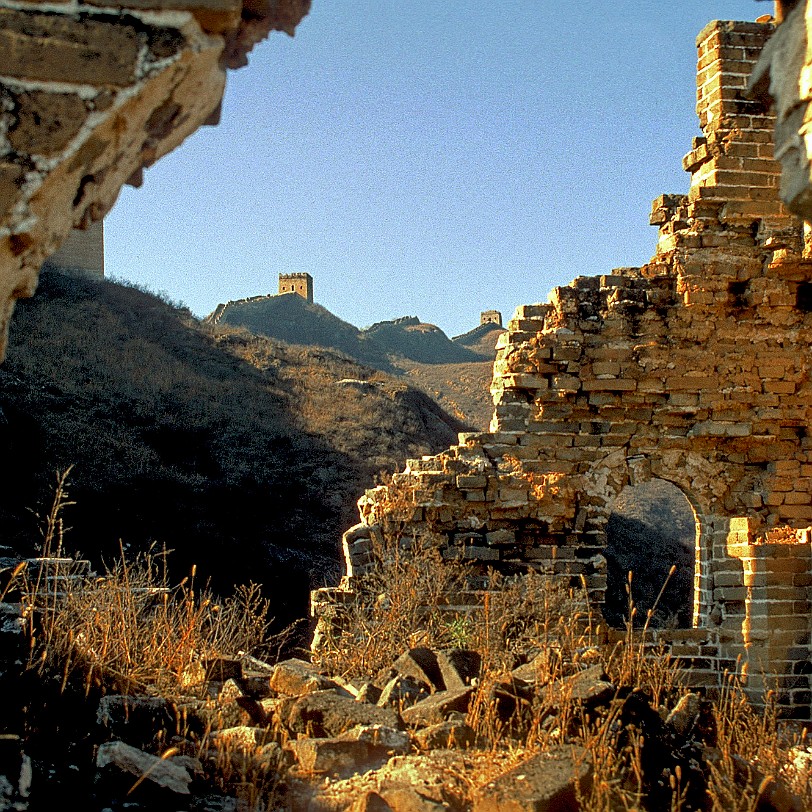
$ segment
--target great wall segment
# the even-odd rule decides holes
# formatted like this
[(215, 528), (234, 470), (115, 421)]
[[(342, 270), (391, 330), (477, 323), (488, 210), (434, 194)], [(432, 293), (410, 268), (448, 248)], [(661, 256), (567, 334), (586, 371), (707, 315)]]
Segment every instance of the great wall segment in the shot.
[(143, 170), (170, 151), (202, 125), (217, 123), (227, 69), (247, 65), (247, 53), (273, 29), (292, 33), (309, 8), (311, 0), (58, 0), (49, 3), (2, 0), (0, 5), (0, 360), (4, 353), (8, 323), (16, 298), (33, 295), (41, 263), (58, 248), (75, 226), (83, 229), (100, 220), (113, 204), (123, 183), (139, 186)]
[(655, 199), (650, 221), (660, 229), (655, 256), (642, 268), (620, 268), (600, 277), (582, 277), (553, 291), (548, 303), (519, 306), (497, 348), (492, 387), (494, 414), (488, 433), (461, 435), (459, 444), (436, 456), (413, 460), (386, 485), (367, 491), (359, 502), (361, 523), (344, 534), (345, 576), (339, 588), (315, 591), (312, 604), (321, 631), (330, 626), (363, 574), (376, 538), (431, 536), (444, 556), (511, 573), (529, 568), (583, 582), (598, 607), (607, 591), (607, 526), (615, 504), (628, 488), (663, 480), (679, 489), (694, 513), (695, 533), (687, 628), (663, 629), (658, 634), (689, 667), (692, 684), (718, 686), (725, 670), (740, 672), (754, 701), (775, 687), (785, 716), (811, 718), (812, 547), (807, 528), (812, 522), (812, 384), (809, 365), (812, 321), (812, 265), (803, 222), (788, 211), (778, 196), (780, 167), (773, 157), (774, 115), (764, 101), (746, 96), (749, 77), (775, 27), (770, 23), (710, 22), (698, 37), (697, 111), (703, 132), (682, 163), (692, 177), (688, 193)]

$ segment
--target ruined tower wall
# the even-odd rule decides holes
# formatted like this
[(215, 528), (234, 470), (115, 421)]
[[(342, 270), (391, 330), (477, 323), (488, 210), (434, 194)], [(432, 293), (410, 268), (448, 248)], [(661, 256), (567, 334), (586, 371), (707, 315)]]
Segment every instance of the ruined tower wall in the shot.
[(777, 199), (779, 168), (770, 154), (771, 113), (742, 95), (746, 77), (773, 28), (765, 24), (713, 22), (698, 39), (698, 110), (703, 132), (684, 162), (692, 178), (688, 195), (664, 195), (654, 202), (651, 221), (660, 227), (656, 255), (643, 268), (621, 268), (601, 277), (582, 277), (552, 292), (548, 303), (520, 306), (498, 343), (492, 387), (495, 410), (489, 433), (462, 435), (459, 444), (437, 456), (414, 460), (386, 486), (369, 491), (359, 502), (363, 525), (344, 538), (348, 572), (364, 573), (371, 533), (402, 532), (403, 501), (414, 506), (406, 532), (439, 537), (443, 555), (511, 572), (530, 567), (566, 577), (581, 577), (598, 605), (606, 587), (606, 528), (614, 503), (625, 487), (656, 478), (672, 481), (685, 494), (697, 515), (693, 629), (666, 633), (678, 653), (698, 667), (700, 680), (718, 680), (722, 670), (741, 664), (756, 694), (767, 679), (781, 682), (788, 714), (809, 716), (809, 681), (802, 673), (810, 653), (809, 538), (787, 544), (761, 544), (777, 526), (806, 527), (812, 522), (812, 437), (807, 436), (812, 398), (808, 361), (812, 336), (812, 299), (807, 281), (812, 265), (803, 255), (803, 229)]
[(84, 231), (76, 229), (71, 231), (67, 238), (56, 252), (50, 256), (46, 263), (52, 267), (79, 271), (93, 276), (104, 277), (104, 226), (103, 221), (98, 221), (90, 226)]
[(312, 303), (314, 298), (313, 277), (308, 273), (293, 273), (289, 274), (279, 274), (278, 285), (278, 294), (291, 293), (296, 293)]

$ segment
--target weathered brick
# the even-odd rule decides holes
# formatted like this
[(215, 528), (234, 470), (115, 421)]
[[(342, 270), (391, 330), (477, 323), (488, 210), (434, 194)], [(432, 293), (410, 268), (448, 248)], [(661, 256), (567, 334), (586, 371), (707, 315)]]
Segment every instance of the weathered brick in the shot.
[(21, 78), (101, 85), (125, 86), (135, 80), (140, 44), (137, 31), (118, 20), (103, 21), (87, 18), (74, 19), (63, 15), (38, 14), (0, 8), (0, 74)]

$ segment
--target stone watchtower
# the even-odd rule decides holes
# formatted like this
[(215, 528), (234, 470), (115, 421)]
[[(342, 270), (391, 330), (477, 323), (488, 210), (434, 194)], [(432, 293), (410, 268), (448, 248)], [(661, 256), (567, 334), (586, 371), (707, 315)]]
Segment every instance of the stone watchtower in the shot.
[(46, 260), (45, 265), (63, 270), (68, 270), (92, 276), (104, 277), (104, 226), (103, 221), (98, 221), (85, 230), (73, 229), (59, 249)]
[(313, 277), (308, 273), (293, 273), (289, 274), (279, 274), (278, 290), (278, 294), (295, 293), (303, 297), (309, 302), (313, 303)]
[(490, 310), (481, 312), (480, 326), (487, 324), (494, 324), (501, 328), (503, 325), (501, 312), (496, 310)]

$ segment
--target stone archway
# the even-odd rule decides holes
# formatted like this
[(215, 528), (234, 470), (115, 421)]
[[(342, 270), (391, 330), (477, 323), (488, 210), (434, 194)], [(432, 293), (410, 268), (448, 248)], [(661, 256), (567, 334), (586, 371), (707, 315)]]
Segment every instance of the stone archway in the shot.
[[(610, 626), (622, 627), (628, 619), (628, 573), (632, 571), (631, 596), (636, 608), (635, 626), (644, 624), (648, 611), (653, 609), (650, 626), (690, 627), (693, 623), (695, 599), (694, 591), (699, 523), (691, 502), (679, 487), (664, 479), (651, 478), (641, 483), (626, 486), (612, 503), (606, 528), (607, 590), (603, 613)], [(669, 572), (672, 566), (677, 567), (669, 579)]]

